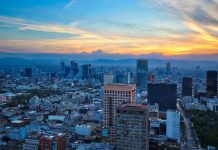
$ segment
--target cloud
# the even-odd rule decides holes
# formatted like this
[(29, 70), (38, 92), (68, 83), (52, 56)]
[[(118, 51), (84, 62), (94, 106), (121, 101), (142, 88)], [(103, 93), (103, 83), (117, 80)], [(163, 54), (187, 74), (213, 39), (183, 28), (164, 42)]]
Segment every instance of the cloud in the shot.
[(64, 7), (64, 9), (68, 9), (69, 8), (78, 1), (76, 0), (70, 0)]
[[(217, 21), (218, 17), (217, 10), (217, 6), (210, 2), (206, 4), (206, 1), (200, 0), (152, 0), (155, 2), (165, 8), (165, 13), (171, 13), (182, 22), (180, 22), (172, 27), (166, 23), (166, 21), (161, 20), (152, 28), (148, 28), (135, 24), (115, 22), (108, 22), (118, 28), (114, 30), (101, 31), (97, 32), (96, 30), (81, 29), (79, 23), (75, 22), (72, 24), (45, 24), (23, 19), (0, 16), (0, 22), (15, 27), (19, 30), (29, 30), (46, 32), (65, 33), (72, 35), (71, 38), (63, 39), (29, 40), (0, 40), (0, 49), (4, 48), (9, 50), (18, 49), (22, 51), (33, 52), (73, 53), (78, 53), (83, 51), (87, 52), (91, 52), (96, 49), (100, 49), (107, 50), (108, 53), (135, 54), (139, 54), (160, 53), (166, 55), (172, 55), (191, 54), (195, 53), (202, 54), (210, 54), (217, 53), (218, 41), (217, 35), (218, 31), (218, 26)], [(184, 24), (187, 29), (187, 32), (181, 32), (177, 31), (180, 25), (179, 23)], [(148, 35), (147, 33), (155, 31), (159, 33), (164, 32), (168, 34)], [(136, 29), (138, 35), (130, 34), (131, 32), (135, 33)], [(119, 28), (126, 28), (128, 31), (123, 30)], [(213, 0), (213, 2), (217, 4), (217, 1)], [(78, 36), (72, 36), (77, 34)]]
[(89, 32), (84, 30), (82, 30), (76, 27), (77, 26), (77, 22), (73, 22), (73, 23), (67, 25), (55, 24), (44, 24), (29, 20), (28, 20), (17, 18), (10, 17), (0, 16), (0, 23), (3, 23), (8, 26), (15, 27), (19, 30), (29, 30), (46, 32), (63, 33), (67, 34), (78, 35), (77, 39), (78, 38), (82, 39), (87, 38), (100, 38), (100, 36), (94, 33)]

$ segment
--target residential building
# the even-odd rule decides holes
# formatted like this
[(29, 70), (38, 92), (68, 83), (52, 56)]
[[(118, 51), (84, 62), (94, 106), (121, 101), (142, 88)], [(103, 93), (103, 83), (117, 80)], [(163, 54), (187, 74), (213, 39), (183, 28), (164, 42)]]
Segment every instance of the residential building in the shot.
[(166, 127), (167, 125), (166, 130), (166, 134), (168, 138), (176, 140), (179, 144), (180, 142), (180, 112), (175, 110), (168, 110), (167, 113), (167, 122)]
[(108, 84), (104, 86), (104, 126), (105, 128), (109, 129), (109, 134), (110, 132), (109, 142), (114, 143), (115, 139), (115, 134), (116, 116), (116, 110), (117, 106), (125, 102), (125, 103), (130, 102), (135, 102), (136, 100), (136, 85), (134, 84)]
[(116, 128), (116, 132), (115, 130), (116, 136), (116, 149), (119, 150), (149, 150), (149, 122), (148, 107), (147, 105), (132, 103), (128, 103), (126, 104), (122, 104), (117, 107)]

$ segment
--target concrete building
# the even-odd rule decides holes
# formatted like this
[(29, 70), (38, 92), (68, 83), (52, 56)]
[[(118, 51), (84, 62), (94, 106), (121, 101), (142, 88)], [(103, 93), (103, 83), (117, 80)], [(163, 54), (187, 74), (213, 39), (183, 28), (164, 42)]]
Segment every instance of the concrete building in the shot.
[(94, 128), (89, 125), (76, 125), (75, 129), (75, 133), (82, 136), (90, 136), (92, 132), (93, 129)]
[(90, 77), (90, 70), (91, 64), (85, 64), (83, 65), (82, 66), (82, 79), (89, 79)]
[(167, 121), (166, 134), (168, 138), (176, 140), (179, 144), (180, 142), (180, 112), (178, 111), (172, 110), (168, 110), (167, 113)]
[(148, 74), (148, 60), (140, 59), (138, 60), (137, 61), (137, 69), (136, 71), (137, 75), (136, 82), (137, 90), (147, 90)]
[(77, 64), (74, 60), (70, 62), (71, 76), (74, 77), (76, 76), (79, 71), (78, 62)]
[(218, 112), (218, 98), (212, 98), (214, 99), (209, 99), (207, 102), (207, 108), (212, 111), (217, 112)]
[(23, 144), (23, 148), (21, 149), (26, 150), (38, 150), (39, 148), (39, 140), (42, 135), (41, 133), (35, 132), (31, 132), (27, 135), (29, 136), (26, 138), (24, 143)]
[(171, 73), (171, 65), (169, 61), (166, 65), (167, 76), (168, 75), (172, 74)]
[(129, 103), (127, 104), (122, 104), (117, 107), (116, 128), (116, 149), (119, 150), (149, 150), (149, 125), (148, 120), (149, 122), (148, 110), (148, 106), (146, 105), (139, 104), (133, 103)]
[(213, 98), (211, 97), (217, 96), (217, 71), (207, 71), (207, 97), (209, 98)]
[(192, 78), (184, 77), (182, 79), (182, 96), (192, 96)]
[(114, 79), (114, 78), (113, 74), (104, 74), (104, 85), (108, 84), (112, 84)]
[(124, 102), (135, 102), (136, 100), (136, 85), (134, 84), (109, 84), (104, 86), (104, 108), (104, 127), (110, 130), (110, 135), (109, 142), (111, 142), (113, 143), (115, 139), (115, 133), (116, 115), (116, 107)]
[(67, 142), (66, 135), (62, 133), (56, 133), (58, 134), (45, 135), (41, 136), (40, 139), (39, 144), (40, 148), (38, 149), (43, 150), (66, 150), (67, 146)]
[(148, 103), (152, 105), (156, 103), (160, 104), (159, 105), (159, 110), (162, 111), (166, 111), (168, 109), (176, 109), (176, 102), (177, 86), (176, 84), (164, 83), (149, 83), (148, 86)]

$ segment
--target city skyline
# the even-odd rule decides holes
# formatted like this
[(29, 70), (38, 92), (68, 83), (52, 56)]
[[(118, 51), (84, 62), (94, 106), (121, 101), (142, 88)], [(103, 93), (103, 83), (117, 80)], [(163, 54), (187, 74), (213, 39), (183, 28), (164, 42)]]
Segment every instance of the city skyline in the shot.
[(218, 3), (218, 0), (205, 1), (201, 0), (197, 1), (190, 1), (186, 0), (182, 1), (174, 0), (176, 1), (165, 0), (161, 1), (153, 0), (124, 0), (98, 0), (94, 1), (88, 0), (69, 0), (35, 1), (32, 0), (28, 1), (14, 1), (13, 3), (9, 1), (0, 1), (0, 52), (29, 53), (82, 53), (80, 52), (92, 53), (100, 49), (107, 54), (129, 54), (133, 55), (154, 54), (160, 54), (164, 56), (175, 56), (188, 54), (195, 55), (217, 54), (218, 40), (218, 17), (216, 12)]

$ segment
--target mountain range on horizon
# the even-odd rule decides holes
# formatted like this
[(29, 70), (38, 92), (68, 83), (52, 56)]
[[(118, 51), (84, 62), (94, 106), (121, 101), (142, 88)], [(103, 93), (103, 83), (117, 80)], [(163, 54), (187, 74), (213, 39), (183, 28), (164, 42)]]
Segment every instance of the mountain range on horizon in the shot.
[(45, 59), (64, 60), (87, 60), (106, 59), (112, 60), (129, 59), (141, 59), (139, 58), (146, 59), (154, 59), (173, 60), (190, 60), (209, 61), (218, 61), (218, 53), (212, 54), (189, 54), (177, 55), (173, 55), (167, 56), (160, 53), (154, 53), (137, 55), (129, 54), (109, 53), (107, 53), (102, 50), (97, 50), (90, 53), (85, 52), (77, 53), (18, 53), (4, 52), (0, 52), (0, 58), (15, 58), (34, 59)]

